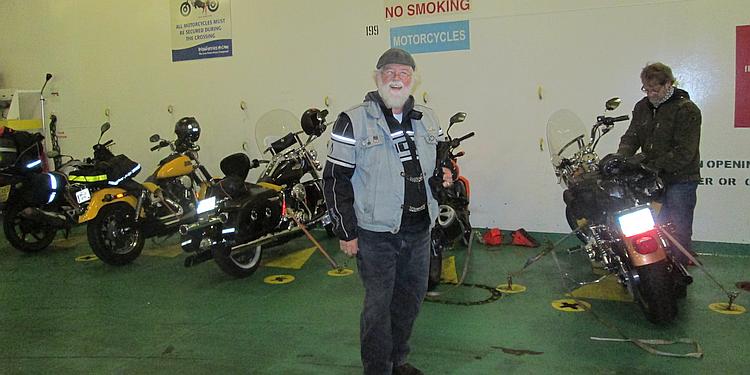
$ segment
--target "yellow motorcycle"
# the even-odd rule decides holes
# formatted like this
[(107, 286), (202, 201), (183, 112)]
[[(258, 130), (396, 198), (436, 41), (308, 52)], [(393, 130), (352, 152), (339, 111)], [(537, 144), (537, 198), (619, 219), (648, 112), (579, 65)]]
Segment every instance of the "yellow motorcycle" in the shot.
[(99, 190), (92, 195), (88, 210), (79, 219), (79, 223), (88, 222), (87, 231), (89, 243), (94, 252), (103, 262), (113, 265), (122, 265), (130, 263), (140, 255), (144, 245), (145, 238), (174, 234), (180, 225), (190, 223), (196, 220), (196, 202), (203, 198), (211, 180), (211, 176), (198, 159), (199, 146), (195, 144), (200, 135), (200, 126), (193, 117), (186, 117), (179, 120), (175, 126), (176, 141), (163, 140), (156, 134), (150, 137), (151, 143), (158, 143), (150, 149), (154, 151), (170, 146), (172, 153), (161, 161), (155, 171), (141, 184), (132, 179), (140, 170), (140, 166), (121, 173), (122, 177), (109, 181), (110, 187)]

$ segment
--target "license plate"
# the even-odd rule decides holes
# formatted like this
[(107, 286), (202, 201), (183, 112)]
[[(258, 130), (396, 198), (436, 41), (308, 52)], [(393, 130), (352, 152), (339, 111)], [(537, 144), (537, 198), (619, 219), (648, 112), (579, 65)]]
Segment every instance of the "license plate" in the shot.
[(8, 200), (11, 188), (11, 185), (0, 186), (0, 202), (5, 202)]
[(88, 188), (84, 188), (84, 189), (77, 192), (76, 193), (76, 199), (79, 204), (89, 201), (91, 199), (90, 192)]

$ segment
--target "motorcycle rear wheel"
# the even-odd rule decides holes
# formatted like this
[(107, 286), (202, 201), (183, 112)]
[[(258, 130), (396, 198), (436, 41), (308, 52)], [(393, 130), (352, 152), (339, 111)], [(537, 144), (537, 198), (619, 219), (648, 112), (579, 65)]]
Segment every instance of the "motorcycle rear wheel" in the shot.
[(18, 202), (7, 206), (3, 220), (3, 229), (7, 240), (14, 248), (27, 253), (33, 253), (41, 251), (47, 248), (52, 242), (56, 235), (56, 230), (43, 225), (20, 216), (21, 212), (30, 206), (22, 202)]
[(661, 325), (670, 323), (676, 318), (678, 310), (677, 305), (677, 296), (675, 292), (675, 283), (672, 270), (668, 262), (662, 261), (657, 263), (642, 266), (637, 268), (640, 280), (637, 287), (637, 294), (636, 299), (647, 319), (652, 323)]
[(258, 269), (261, 262), (262, 254), (262, 246), (257, 246), (253, 249), (235, 253), (231, 253), (231, 248), (227, 246), (218, 245), (211, 250), (214, 260), (221, 270), (228, 274), (237, 278), (244, 278), (250, 276)]
[(141, 254), (145, 241), (141, 228), (134, 221), (135, 213), (133, 208), (126, 203), (114, 203), (102, 207), (96, 217), (89, 222), (87, 229), (88, 241), (95, 255), (104, 262), (111, 265), (124, 265), (132, 262)]
[(208, 3), (208, 7), (209, 11), (214, 12), (217, 10), (218, 10), (219, 5), (219, 1), (217, 0), (210, 0)]
[(187, 16), (191, 13), (191, 8), (190, 4), (186, 1), (182, 3), (180, 7), (180, 11), (181, 15), (186, 17)]

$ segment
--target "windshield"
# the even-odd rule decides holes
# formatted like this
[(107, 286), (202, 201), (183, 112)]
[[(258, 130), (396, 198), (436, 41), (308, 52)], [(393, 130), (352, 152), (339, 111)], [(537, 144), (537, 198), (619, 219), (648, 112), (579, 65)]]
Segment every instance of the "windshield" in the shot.
[(299, 131), (299, 121), (293, 113), (289, 111), (281, 109), (274, 109), (262, 115), (256, 123), (255, 132), (255, 140), (259, 151), (262, 154), (267, 150), (271, 143), (283, 137), (289, 133)]
[(583, 123), (578, 116), (569, 110), (565, 109), (561, 109), (552, 114), (547, 123), (547, 137), (548, 147), (553, 165), (558, 165), (560, 158), (571, 158), (575, 153), (579, 151), (578, 140), (585, 144), (587, 140), (585, 128)]

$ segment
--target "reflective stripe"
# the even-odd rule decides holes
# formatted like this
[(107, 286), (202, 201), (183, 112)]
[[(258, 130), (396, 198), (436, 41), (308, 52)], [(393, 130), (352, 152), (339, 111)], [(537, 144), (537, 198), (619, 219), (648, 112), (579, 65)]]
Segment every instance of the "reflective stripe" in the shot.
[(16, 148), (6, 147), (0, 147), (0, 152), (13, 152), (13, 153), (17, 152), (17, 150)]
[(336, 134), (331, 134), (331, 138), (337, 141), (347, 144), (354, 145), (356, 144), (356, 140), (351, 138), (344, 137)]
[(327, 161), (337, 165), (349, 168), (355, 168), (355, 165), (336, 159), (335, 159), (330, 156), (328, 156), (327, 159)]
[(107, 175), (105, 174), (103, 175), (82, 176), (74, 175), (69, 175), (68, 180), (74, 182), (91, 182), (106, 181), (107, 179)]

